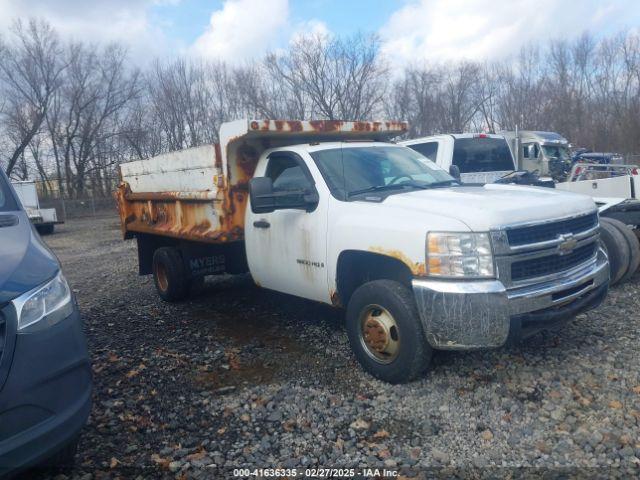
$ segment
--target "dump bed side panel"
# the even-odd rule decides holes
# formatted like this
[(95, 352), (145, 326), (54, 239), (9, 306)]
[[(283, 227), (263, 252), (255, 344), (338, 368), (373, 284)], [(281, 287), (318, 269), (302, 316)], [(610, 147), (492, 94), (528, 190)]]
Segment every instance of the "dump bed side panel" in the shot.
[(219, 173), (215, 163), (215, 145), (205, 145), (198, 147), (169, 153), (148, 159), (121, 164), (122, 180), (128, 183), (132, 192), (184, 192), (207, 191), (215, 190), (216, 186), (214, 179)]

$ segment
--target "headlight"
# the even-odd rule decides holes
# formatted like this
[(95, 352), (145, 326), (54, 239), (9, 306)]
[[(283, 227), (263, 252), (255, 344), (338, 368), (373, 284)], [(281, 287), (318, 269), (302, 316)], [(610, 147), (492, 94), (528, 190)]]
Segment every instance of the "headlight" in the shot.
[(428, 275), (432, 276), (451, 277), (490, 278), (495, 276), (493, 258), (490, 239), (488, 233), (429, 232), (427, 236), (427, 255)]
[(38, 330), (55, 324), (67, 317), (73, 312), (73, 302), (70, 289), (63, 275), (60, 271), (53, 279), (13, 300), (13, 304), (17, 313), (18, 323), (18, 331), (23, 331), (28, 329), (28, 331)]

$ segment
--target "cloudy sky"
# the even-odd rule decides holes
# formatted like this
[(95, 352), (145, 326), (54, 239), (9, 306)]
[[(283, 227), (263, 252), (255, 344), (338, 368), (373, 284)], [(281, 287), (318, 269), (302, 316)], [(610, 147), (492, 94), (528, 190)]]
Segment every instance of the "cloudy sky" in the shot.
[(636, 30), (640, 28), (640, 0), (0, 0), (0, 32), (5, 33), (14, 18), (36, 16), (48, 19), (64, 36), (95, 41), (120, 41), (129, 45), (133, 57), (141, 61), (155, 57), (182, 54), (215, 58), (237, 63), (261, 56), (265, 51), (283, 48), (298, 34), (313, 31), (343, 35), (358, 32), (377, 32), (383, 43), (383, 50), (393, 64), (466, 58), (479, 60), (501, 58), (518, 51), (523, 44), (555, 38), (573, 38), (588, 30), (599, 36), (625, 29)]

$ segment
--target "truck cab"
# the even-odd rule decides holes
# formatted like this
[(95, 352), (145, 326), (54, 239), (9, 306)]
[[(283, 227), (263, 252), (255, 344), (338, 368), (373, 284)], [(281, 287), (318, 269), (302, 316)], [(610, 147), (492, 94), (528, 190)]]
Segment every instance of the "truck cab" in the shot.
[(518, 170), (537, 171), (541, 177), (550, 177), (556, 181), (563, 181), (571, 169), (572, 163), (568, 140), (555, 132), (521, 130), (523, 131), (508, 131), (500, 132), (509, 142), (512, 149), (517, 152), (516, 159)]
[(258, 286), (343, 308), (351, 347), (363, 368), (378, 378), (394, 383), (412, 380), (427, 369), (434, 349), (460, 350), (497, 347), (548, 328), (557, 328), (580, 312), (597, 306), (608, 292), (608, 261), (598, 242), (598, 219), (594, 201), (584, 196), (506, 185), (465, 186), (436, 163), (417, 151), (387, 140), (406, 131), (406, 124), (395, 122), (359, 122), (243, 120), (222, 125), (220, 146), (205, 146), (121, 165), (122, 182), (117, 193), (124, 238), (137, 238), (140, 273), (153, 275), (159, 295), (168, 302), (184, 299), (189, 285), (209, 274), (249, 271)]
[[(637, 240), (637, 234), (640, 224), (640, 204), (635, 194), (640, 188), (640, 178), (637, 167), (632, 165), (576, 163), (571, 166), (567, 140), (557, 133), (535, 131), (503, 132), (499, 135), (473, 134), (454, 134), (412, 139), (401, 143), (413, 149), (432, 155), (434, 160), (444, 168), (448, 168), (465, 183), (494, 183), (544, 187), (591, 196), (598, 207), (602, 222), (602, 238), (610, 260), (612, 285), (630, 279), (640, 264), (640, 245)], [(499, 169), (511, 164), (511, 173)]]
[(465, 183), (491, 183), (515, 170), (515, 163), (508, 144), (502, 135), (488, 134), (445, 134), (409, 140), (400, 143), (417, 151), (431, 160), (445, 170), (450, 171), (453, 165), (456, 175), (459, 171), (461, 181)]

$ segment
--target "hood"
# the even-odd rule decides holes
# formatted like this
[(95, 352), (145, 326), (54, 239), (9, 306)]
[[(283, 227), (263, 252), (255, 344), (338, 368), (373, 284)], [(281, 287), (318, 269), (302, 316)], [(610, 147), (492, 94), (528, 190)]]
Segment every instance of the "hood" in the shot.
[(34, 288), (55, 276), (59, 268), (59, 263), (53, 254), (34, 231), (24, 211), (0, 212), (0, 306), (25, 292)]
[(518, 223), (544, 221), (592, 212), (596, 210), (593, 199), (589, 196), (559, 191), (549, 188), (491, 184), (482, 186), (443, 188), (427, 190), (418, 190), (402, 194), (388, 196), (383, 203), (390, 206), (421, 211), (455, 218), (465, 224), (473, 231), (484, 231)]

